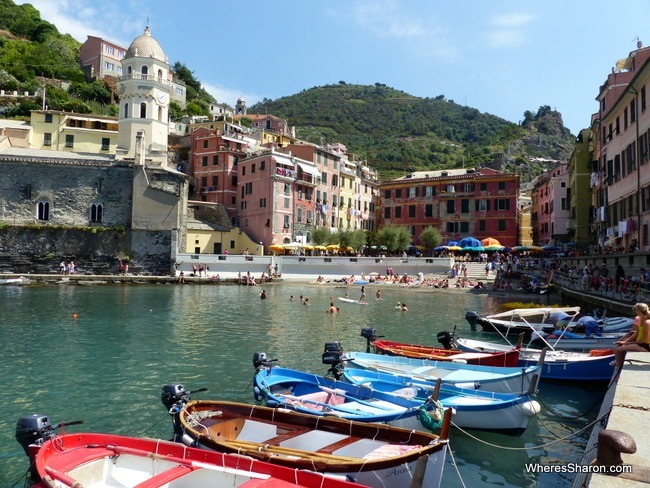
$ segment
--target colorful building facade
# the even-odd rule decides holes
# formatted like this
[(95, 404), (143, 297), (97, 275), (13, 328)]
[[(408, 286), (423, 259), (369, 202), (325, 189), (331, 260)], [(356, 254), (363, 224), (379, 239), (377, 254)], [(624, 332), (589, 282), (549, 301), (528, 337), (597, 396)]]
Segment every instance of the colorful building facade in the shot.
[(593, 181), (594, 197), (591, 228), (594, 235), (594, 245), (597, 249), (632, 250), (647, 251), (650, 247), (650, 165), (650, 111), (648, 107), (648, 86), (650, 82), (650, 48), (642, 48), (631, 52), (628, 57), (619, 61), (616, 70), (607, 76), (607, 80), (600, 88), (598, 96), (599, 111), (594, 120), (594, 154)]
[(414, 244), (418, 245), (420, 236), (427, 227), (437, 227), (444, 239), (444, 243), (470, 236), (480, 239), (491, 237), (497, 239), (504, 246), (515, 246), (518, 242), (518, 212), (517, 201), (519, 190), (519, 176), (511, 173), (503, 173), (487, 168), (479, 169), (457, 169), (415, 172), (396, 180), (384, 182), (379, 185), (380, 205), (379, 226), (392, 225), (407, 226)]

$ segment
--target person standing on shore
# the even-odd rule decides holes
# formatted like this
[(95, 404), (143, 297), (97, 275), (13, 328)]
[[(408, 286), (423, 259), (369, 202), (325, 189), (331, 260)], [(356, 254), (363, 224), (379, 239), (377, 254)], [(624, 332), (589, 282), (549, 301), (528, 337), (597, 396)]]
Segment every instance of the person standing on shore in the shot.
[(619, 264), (616, 270), (615, 277), (615, 291), (618, 292), (622, 284), (622, 281), (625, 280), (626, 276), (625, 277), (625, 272), (621, 264)]

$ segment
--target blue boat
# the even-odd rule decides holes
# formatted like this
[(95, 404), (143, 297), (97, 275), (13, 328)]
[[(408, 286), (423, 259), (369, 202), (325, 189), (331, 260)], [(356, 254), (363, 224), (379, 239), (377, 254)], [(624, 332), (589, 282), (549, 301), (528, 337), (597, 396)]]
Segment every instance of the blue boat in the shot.
[(451, 423), (459, 427), (485, 430), (518, 435), (526, 429), (530, 419), (540, 411), (539, 404), (526, 395), (501, 394), (446, 385), (440, 388), (439, 402), (433, 401), (434, 385), (413, 384), (401, 377), (370, 371), (366, 372), (374, 375), (354, 384), (287, 368), (271, 367), (264, 355), (261, 361), (257, 352), (258, 360), (253, 359), (257, 371), (254, 378), (254, 393), (256, 400), (265, 402), (267, 406), (287, 408), (315, 415), (335, 415), (346, 419), (367, 422), (382, 422), (397, 427), (428, 431), (441, 420), (442, 412), (447, 406), (456, 408)]
[(438, 415), (435, 402), (428, 402), (426, 398), (416, 400), (405, 396), (401, 396), (395, 391), (388, 393), (313, 374), (280, 367), (259, 367), (254, 378), (254, 395), (256, 400), (264, 403), (269, 407), (282, 407), (304, 413), (320, 416), (336, 416), (349, 420), (384, 423), (397, 427), (428, 432), (432, 429), (422, 424), (421, 416), (427, 426), (427, 414), (420, 414), (420, 410), (431, 411), (431, 415)]
[[(503, 433), (504, 434), (521, 435), (527, 427), (531, 418), (538, 414), (541, 409), (539, 403), (532, 398), (533, 391), (524, 395), (488, 392), (479, 390), (461, 388), (448, 384), (442, 384), (437, 394), (438, 400), (444, 408), (452, 408), (454, 412), (452, 418), (452, 425), (457, 427)], [(409, 396), (416, 401), (424, 401), (436, 388), (436, 383), (414, 380), (405, 377), (377, 371), (345, 368), (344, 378), (354, 384), (362, 385), (375, 391)]]
[(421, 381), (433, 383), (439, 378), (443, 384), (449, 384), (463, 388), (502, 393), (526, 394), (531, 391), (535, 391), (539, 380), (542, 361), (534, 365), (523, 367), (507, 367), (485, 366), (444, 361), (437, 361), (425, 359), (383, 355), (355, 351), (341, 353), (340, 364), (344, 366), (344, 372), (352, 368), (373, 370), (396, 375), (408, 377), (412, 381)]

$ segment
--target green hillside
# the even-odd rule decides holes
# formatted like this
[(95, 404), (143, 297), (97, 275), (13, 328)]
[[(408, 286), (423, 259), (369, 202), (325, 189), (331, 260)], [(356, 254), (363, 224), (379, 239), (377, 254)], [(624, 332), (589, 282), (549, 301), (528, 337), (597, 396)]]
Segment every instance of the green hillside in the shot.
[[(549, 165), (529, 162), (532, 157), (566, 161), (573, 149), (573, 137), (563, 125), (561, 115), (546, 106), (523, 113), (523, 123), (519, 125), (469, 107), (459, 105), (441, 95), (434, 98), (419, 98), (379, 83), (369, 86), (341, 83), (311, 88), (294, 95), (274, 100), (266, 100), (248, 109), (252, 113), (269, 113), (288, 119), (290, 125), (295, 126), (298, 138), (320, 144), (342, 142), (353, 152), (379, 170), (381, 178), (391, 178), (416, 170), (479, 166), (489, 162), (501, 153), (506, 164), (498, 168), (518, 172), (524, 182), (540, 174)], [(36, 93), (47, 85), (46, 103), (50, 109), (117, 116), (118, 97), (115, 80), (87, 80), (79, 62), (80, 43), (70, 36), (61, 34), (54, 25), (40, 18), (40, 13), (30, 4), (17, 5), (11, 0), (0, 0), (0, 90)], [(209, 104), (215, 101), (204, 89), (187, 66), (177, 60), (172, 66), (176, 79), (185, 83), (187, 91), (187, 105), (183, 109), (175, 102), (170, 103), (170, 116), (175, 122), (183, 115), (205, 115), (209, 113)], [(42, 98), (19, 99), (0, 96), (0, 117), (28, 119), (31, 111), (42, 108)]]
[[(42, 91), (43, 85), (47, 85), (46, 104), (51, 109), (117, 116), (117, 105), (118, 97), (115, 80), (87, 80), (79, 62), (80, 43), (67, 34), (61, 34), (53, 24), (41, 19), (39, 11), (29, 4), (17, 5), (11, 0), (0, 0), (0, 88), (8, 92), (16, 91), (33, 93)], [(202, 87), (199, 81), (194, 78), (192, 71), (179, 61), (172, 66), (176, 79), (185, 83), (187, 92), (187, 105), (184, 110), (174, 101), (170, 106), (170, 116), (177, 121), (182, 114), (197, 115), (209, 115), (209, 104), (215, 101)], [(3, 117), (28, 119), (30, 111), (42, 108), (42, 98), (17, 100), (4, 96), (0, 101), (0, 113)], [(60, 81), (68, 82), (69, 88), (63, 89)]]
[(528, 157), (536, 157), (566, 160), (573, 149), (573, 138), (562, 123), (561, 114), (542, 106), (537, 113), (526, 112), (521, 126), (473, 108), (459, 105), (441, 95), (434, 98), (419, 98), (378, 83), (373, 86), (355, 85), (339, 82), (339, 84), (311, 88), (298, 94), (271, 101), (266, 100), (249, 108), (249, 113), (270, 113), (288, 119), (289, 124), (296, 127), (296, 134), (299, 138), (319, 144), (340, 141), (347, 145), (349, 150), (370, 162), (386, 178), (417, 170), (436, 169), (481, 165), (493, 159), (494, 153), (504, 153), (508, 164), (506, 168), (523, 173), (524, 180), (538, 175), (543, 168), (526, 162)]

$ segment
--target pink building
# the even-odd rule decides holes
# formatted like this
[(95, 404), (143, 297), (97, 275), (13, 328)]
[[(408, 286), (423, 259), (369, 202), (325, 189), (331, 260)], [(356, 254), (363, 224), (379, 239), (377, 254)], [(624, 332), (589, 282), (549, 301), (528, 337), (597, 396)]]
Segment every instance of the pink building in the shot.
[(568, 241), (568, 226), (570, 214), (570, 199), (568, 165), (564, 163), (557, 163), (553, 169), (543, 174), (538, 180), (532, 191), (533, 211), (533, 242), (538, 245), (554, 245)]
[(328, 149), (311, 144), (304, 143), (287, 145), (286, 149), (300, 159), (311, 162), (319, 173), (314, 190), (313, 208), (314, 212), (314, 218), (311, 223), (315, 227), (329, 226), (333, 232), (336, 228), (339, 193), (339, 170), (341, 162), (341, 155)]
[(87, 40), (83, 43), (80, 49), (80, 63), (87, 72), (89, 78), (93, 79), (97, 78), (101, 79), (107, 76), (118, 77), (122, 76), (122, 66), (121, 61), (125, 57), (127, 49), (117, 44), (107, 40), (93, 36), (88, 36)]
[(298, 241), (303, 242), (311, 241), (309, 232), (315, 217), (315, 190), (320, 180), (320, 173), (312, 163), (271, 147), (268, 151), (239, 162), (239, 185), (238, 204), (239, 228), (257, 242), (261, 242), (266, 247), (271, 245)]

